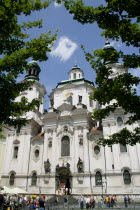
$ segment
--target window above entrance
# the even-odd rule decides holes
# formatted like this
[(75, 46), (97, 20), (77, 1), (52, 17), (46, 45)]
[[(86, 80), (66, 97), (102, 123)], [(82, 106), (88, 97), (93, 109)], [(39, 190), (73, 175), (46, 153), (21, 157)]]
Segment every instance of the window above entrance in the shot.
[(64, 136), (61, 141), (61, 156), (70, 156), (70, 140), (68, 136)]

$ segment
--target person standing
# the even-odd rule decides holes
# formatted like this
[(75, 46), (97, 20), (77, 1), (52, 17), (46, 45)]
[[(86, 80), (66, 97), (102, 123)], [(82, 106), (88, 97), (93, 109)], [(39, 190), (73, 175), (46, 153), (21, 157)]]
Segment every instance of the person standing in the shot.
[(124, 199), (125, 208), (126, 207), (128, 207), (128, 200), (125, 194)]
[(84, 197), (81, 195), (80, 199), (79, 197), (80, 209), (83, 209), (84, 203)]
[(114, 206), (114, 198), (115, 197), (111, 196), (110, 201), (110, 207), (113, 208)]
[(39, 201), (39, 210), (45, 210), (45, 204), (44, 206), (45, 202), (42, 197), (41, 197)]
[(94, 208), (95, 208), (95, 199), (93, 195), (92, 194), (90, 201), (91, 199), (91, 207)]
[(105, 201), (107, 209), (108, 207), (109, 209), (109, 196), (106, 196)]
[(0, 194), (0, 210), (3, 210), (4, 201), (4, 197), (3, 194)]
[(90, 197), (89, 195), (86, 199), (86, 209), (88, 209), (92, 206), (90, 206), (91, 202), (90, 200)]
[(68, 204), (68, 197), (65, 196), (64, 199), (64, 208), (67, 208)]

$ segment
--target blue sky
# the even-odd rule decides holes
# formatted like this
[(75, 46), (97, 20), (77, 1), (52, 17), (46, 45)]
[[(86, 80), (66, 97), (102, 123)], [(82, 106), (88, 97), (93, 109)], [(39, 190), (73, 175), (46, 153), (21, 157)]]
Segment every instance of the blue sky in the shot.
[[(84, 45), (87, 52), (91, 52), (92, 50), (99, 49), (103, 47), (105, 43), (105, 38), (100, 36), (101, 31), (98, 27), (96, 23), (92, 24), (87, 24), (83, 25), (75, 20), (73, 20), (73, 16), (67, 12), (63, 5), (58, 5), (57, 3), (53, 2), (49, 7), (38, 12), (33, 12), (30, 16), (26, 17), (21, 16), (20, 19), (21, 22), (31, 21), (36, 20), (43, 19), (43, 28), (40, 29), (36, 28), (30, 29), (29, 32), (31, 34), (31, 38), (39, 37), (40, 33), (47, 33), (48, 30), (52, 30), (54, 34), (56, 29), (59, 29), (56, 42), (55, 42), (51, 53), (48, 54), (49, 58), (47, 61), (39, 63), (41, 69), (40, 78), (40, 83), (44, 84), (47, 90), (47, 94), (45, 97), (46, 102), (45, 103), (45, 109), (48, 108), (49, 100), (48, 96), (54, 87), (55, 88), (58, 82), (68, 79), (68, 71), (73, 67), (75, 63), (83, 70), (85, 75), (84, 77), (89, 80), (95, 82), (95, 74), (93, 70), (88, 63), (85, 58), (83, 52), (81, 48), (81, 44)], [(125, 45), (120, 42), (116, 42), (109, 40), (114, 45), (117, 50), (122, 50), (128, 53), (135, 52), (136, 54), (138, 50), (131, 47), (125, 47)], [(92, 0), (85, 0), (85, 2), (90, 4)], [(102, 3), (104, 0), (97, 0), (98, 4)], [(135, 75), (138, 71), (133, 70)]]

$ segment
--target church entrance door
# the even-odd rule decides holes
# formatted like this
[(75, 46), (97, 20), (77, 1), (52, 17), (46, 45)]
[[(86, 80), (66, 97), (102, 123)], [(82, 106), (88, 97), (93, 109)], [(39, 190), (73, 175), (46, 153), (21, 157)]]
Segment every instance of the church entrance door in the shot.
[(69, 168), (63, 166), (61, 167), (57, 167), (56, 170), (56, 190), (57, 194), (63, 195), (70, 194), (71, 194), (71, 190), (72, 180), (71, 172), (70, 172)]

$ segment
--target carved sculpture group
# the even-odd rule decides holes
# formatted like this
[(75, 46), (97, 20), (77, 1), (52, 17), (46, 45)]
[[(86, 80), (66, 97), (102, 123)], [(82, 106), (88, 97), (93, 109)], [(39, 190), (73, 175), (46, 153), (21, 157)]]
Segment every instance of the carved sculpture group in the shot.
[[(83, 162), (79, 156), (79, 158), (77, 163), (77, 167), (78, 173), (83, 173), (84, 172), (83, 167)], [(45, 173), (50, 173), (51, 171), (51, 167), (50, 169), (51, 165), (49, 161), (49, 159), (46, 160), (48, 161), (44, 161), (44, 165)], [(56, 172), (58, 172), (60, 168), (59, 164), (57, 164), (56, 167)], [(66, 165), (66, 169), (67, 167), (70, 171), (70, 165), (67, 161)]]

